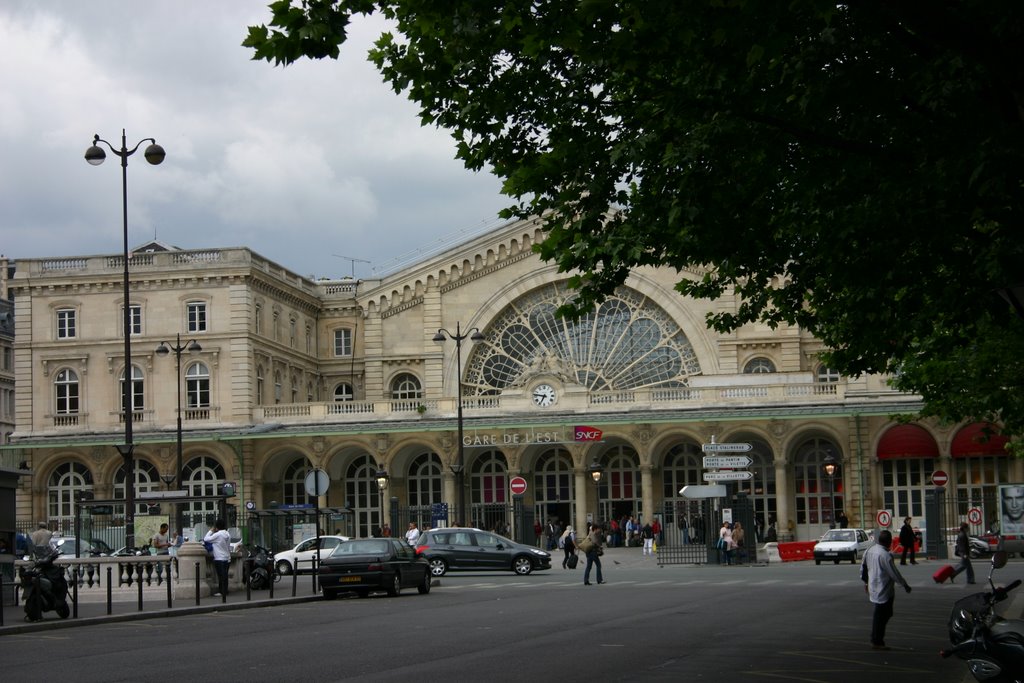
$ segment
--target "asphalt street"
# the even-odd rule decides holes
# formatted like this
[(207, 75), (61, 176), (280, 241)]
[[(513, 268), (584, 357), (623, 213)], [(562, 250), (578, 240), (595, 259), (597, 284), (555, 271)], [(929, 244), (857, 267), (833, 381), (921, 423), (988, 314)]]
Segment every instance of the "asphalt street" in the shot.
[[(962, 662), (942, 659), (936, 654), (946, 643), (946, 619), (954, 600), (981, 586), (936, 585), (930, 580), (937, 561), (902, 568), (915, 591), (899, 595), (887, 638), (892, 651), (872, 651), (868, 643), (871, 611), (855, 565), (799, 563), (730, 567), (660, 566), (634, 549), (611, 549), (604, 555), (606, 585), (583, 586), (581, 570), (554, 569), (524, 577), (501, 573), (450, 574), (438, 580), (428, 596), (406, 591), (397, 599), (386, 598), (258, 602), (263, 608), (248, 608), (240, 602), (175, 608), (175, 618), (158, 618), (166, 609), (142, 614), (145, 618), (123, 622), (95, 616), (67, 628), (20, 631), (12, 626), (0, 630), (5, 681), (33, 681), (54, 676), (83, 681), (217, 679), (223, 681), (350, 681), (445, 680), (674, 681), (682, 679), (861, 683), (870, 676), (896, 676), (902, 682), (963, 682), (966, 670)], [(996, 576), (1000, 584), (1024, 577), (1024, 561), (1012, 562)], [(1003, 611), (1019, 617), (1024, 601), (1019, 597)], [(980, 580), (984, 562), (977, 563)]]

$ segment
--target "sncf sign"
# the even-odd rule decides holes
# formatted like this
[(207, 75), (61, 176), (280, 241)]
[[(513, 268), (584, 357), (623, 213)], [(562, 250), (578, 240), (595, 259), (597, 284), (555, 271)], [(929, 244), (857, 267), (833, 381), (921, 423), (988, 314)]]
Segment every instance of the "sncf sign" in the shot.
[(574, 440), (578, 442), (601, 441), (603, 433), (602, 430), (588, 426), (576, 426), (574, 429)]

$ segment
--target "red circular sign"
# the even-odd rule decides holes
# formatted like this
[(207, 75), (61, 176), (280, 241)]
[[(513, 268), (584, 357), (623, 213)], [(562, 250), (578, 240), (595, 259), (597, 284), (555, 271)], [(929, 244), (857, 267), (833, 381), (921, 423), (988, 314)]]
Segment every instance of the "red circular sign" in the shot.
[(977, 508), (972, 508), (968, 511), (967, 518), (969, 523), (973, 525), (980, 525), (982, 522), (982, 511)]
[(938, 470), (933, 472), (931, 479), (932, 483), (936, 486), (943, 487), (948, 483), (949, 478), (947, 472), (940, 470)]
[(510, 479), (510, 489), (513, 494), (518, 495), (524, 494), (527, 489), (527, 482), (525, 478), (517, 476)]

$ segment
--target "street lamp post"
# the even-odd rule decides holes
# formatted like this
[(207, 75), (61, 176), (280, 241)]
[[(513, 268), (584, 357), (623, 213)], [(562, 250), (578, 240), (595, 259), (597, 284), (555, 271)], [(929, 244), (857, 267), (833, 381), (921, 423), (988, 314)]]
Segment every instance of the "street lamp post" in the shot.
[(595, 513), (594, 524), (600, 523), (600, 485), (603, 475), (603, 468), (596, 459), (589, 467), (588, 471), (595, 484)]
[(472, 328), (465, 333), (461, 332), (460, 323), (457, 322), (455, 334), (444, 328), (439, 329), (432, 339), (436, 343), (443, 343), (447, 339), (455, 340), (456, 346), (457, 374), (456, 380), (457, 392), (457, 419), (458, 461), (451, 468), (457, 479), (459, 508), (457, 513), (459, 523), (464, 524), (472, 523), (466, 518), (464, 475), (465, 464), (463, 432), (464, 428), (462, 395), (461, 350), (462, 341), (468, 338), (473, 341), (482, 341), (486, 338), (476, 327)]
[(123, 459), (125, 471), (125, 542), (128, 547), (134, 547), (135, 487), (133, 428), (133, 411), (131, 349), (130, 341), (131, 331), (128, 230), (127, 205), (127, 171), (128, 157), (135, 153), (143, 142), (151, 142), (144, 151), (144, 156), (151, 165), (159, 165), (165, 159), (165, 150), (151, 138), (145, 138), (128, 150), (125, 132), (123, 128), (121, 146), (119, 150), (96, 134), (92, 144), (85, 153), (85, 160), (92, 165), (101, 165), (107, 156), (98, 143), (102, 143), (121, 159), (122, 176), (123, 242), (123, 298), (124, 370), (125, 379), (123, 386), (122, 406), (124, 413), (125, 435), (124, 444), (115, 446)]
[(381, 466), (374, 475), (378, 489), (379, 509), (379, 528), (381, 536), (383, 537), (384, 519), (384, 494), (389, 482), (389, 476), (386, 470)]
[[(176, 360), (177, 421), (176, 426), (176, 471), (174, 480), (178, 491), (182, 490), (183, 483), (182, 479), (183, 457), (182, 428), (182, 412), (181, 389), (182, 384), (181, 371), (181, 357), (183, 352), (196, 353), (202, 350), (201, 345), (194, 339), (183, 345), (180, 341), (180, 332), (176, 337), (176, 343), (172, 346), (166, 341), (162, 341), (155, 351), (158, 355), (166, 356), (170, 353), (174, 353)], [(176, 524), (176, 531), (181, 535), (183, 527), (182, 523), (181, 504), (177, 505)]]
[(823, 462), (822, 469), (829, 481), (830, 487), (830, 506), (831, 508), (829, 529), (833, 529), (836, 527), (835, 516), (836, 518), (835, 509), (834, 478), (838, 470), (839, 464), (835, 457), (830, 452), (825, 458)]

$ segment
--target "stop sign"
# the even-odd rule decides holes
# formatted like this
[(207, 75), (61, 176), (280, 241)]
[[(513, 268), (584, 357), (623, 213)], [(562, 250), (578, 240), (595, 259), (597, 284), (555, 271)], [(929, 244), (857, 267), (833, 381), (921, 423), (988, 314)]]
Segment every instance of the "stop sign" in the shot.
[(931, 479), (933, 485), (940, 487), (944, 487), (948, 482), (948, 474), (944, 471), (938, 470), (933, 473)]
[(518, 495), (524, 494), (527, 489), (527, 481), (522, 476), (515, 476), (510, 481), (510, 489), (513, 494)]

